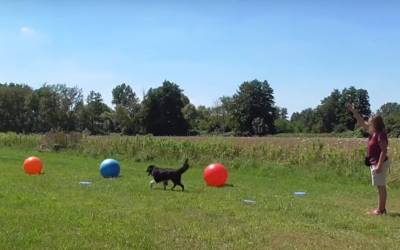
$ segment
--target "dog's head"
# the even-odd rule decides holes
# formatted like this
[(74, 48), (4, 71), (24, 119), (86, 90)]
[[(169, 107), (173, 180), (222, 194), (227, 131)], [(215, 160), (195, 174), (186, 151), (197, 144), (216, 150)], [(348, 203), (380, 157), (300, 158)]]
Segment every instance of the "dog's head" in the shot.
[(148, 167), (146, 171), (150, 177), (150, 175), (151, 175), (155, 167), (156, 166), (151, 165), (149, 166)]

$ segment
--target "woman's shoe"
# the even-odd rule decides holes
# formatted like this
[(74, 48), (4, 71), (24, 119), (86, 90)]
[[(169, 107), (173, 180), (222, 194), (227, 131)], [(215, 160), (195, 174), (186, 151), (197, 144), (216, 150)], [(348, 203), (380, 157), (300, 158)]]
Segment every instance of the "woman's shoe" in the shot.
[(387, 210), (386, 209), (382, 210), (376, 209), (372, 211), (368, 214), (371, 216), (380, 216), (385, 215), (387, 214)]

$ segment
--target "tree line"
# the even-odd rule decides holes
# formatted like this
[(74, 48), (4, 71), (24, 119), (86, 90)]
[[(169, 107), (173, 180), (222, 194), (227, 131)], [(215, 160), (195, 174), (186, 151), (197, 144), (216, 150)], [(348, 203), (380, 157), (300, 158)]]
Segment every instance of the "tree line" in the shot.
[[(313, 109), (312, 108), (306, 109), (301, 112), (294, 112), (290, 120), (290, 128), (292, 132), (303, 133), (342, 133), (348, 131), (354, 131), (356, 128), (356, 123), (352, 116), (346, 108), (346, 104), (353, 103), (362, 116), (367, 120), (373, 113), (371, 110), (368, 91), (364, 89), (357, 89), (354, 87), (349, 87), (340, 91), (336, 89), (328, 96), (321, 101), (320, 105)], [(377, 110), (374, 114), (383, 116), (385, 122), (387, 131), (392, 137), (400, 137), (400, 104), (396, 103), (386, 103)], [(356, 131), (360, 136), (363, 131), (357, 130)]]
[[(70, 132), (75, 131), (99, 134), (119, 133), (129, 135), (143, 134), (164, 135), (181, 135), (222, 134), (248, 136), (281, 133), (326, 133), (351, 131), (355, 129), (355, 122), (345, 107), (346, 103), (354, 103), (362, 115), (368, 117), (372, 114), (367, 90), (352, 87), (341, 90), (334, 90), (328, 97), (324, 98), (316, 108), (294, 113), (289, 120), (287, 109), (275, 105), (274, 91), (267, 81), (252, 80), (244, 82), (240, 85), (234, 95), (221, 97), (213, 107), (195, 106), (176, 83), (165, 81), (159, 87), (149, 89), (141, 101), (131, 87), (124, 83), (116, 86), (112, 91), (112, 107), (105, 104), (101, 94), (92, 90), (85, 98), (82, 89), (75, 87), (69, 87), (63, 84), (50, 85), (46, 84), (36, 90), (25, 84), (5, 83), (0, 85), (0, 132), (6, 132), (11, 131), (19, 133), (45, 133), (51, 131), (61, 131)], [(383, 116), (387, 124), (388, 132), (394, 136), (400, 136), (400, 104), (394, 103), (386, 103), (377, 112)]]

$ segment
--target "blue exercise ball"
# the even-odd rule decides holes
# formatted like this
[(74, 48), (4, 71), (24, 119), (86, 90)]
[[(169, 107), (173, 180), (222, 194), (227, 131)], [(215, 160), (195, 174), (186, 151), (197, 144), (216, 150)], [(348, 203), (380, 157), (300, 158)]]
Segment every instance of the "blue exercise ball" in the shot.
[(118, 177), (120, 172), (120, 166), (119, 162), (113, 159), (105, 159), (100, 165), (100, 171), (101, 175), (105, 178), (111, 178)]

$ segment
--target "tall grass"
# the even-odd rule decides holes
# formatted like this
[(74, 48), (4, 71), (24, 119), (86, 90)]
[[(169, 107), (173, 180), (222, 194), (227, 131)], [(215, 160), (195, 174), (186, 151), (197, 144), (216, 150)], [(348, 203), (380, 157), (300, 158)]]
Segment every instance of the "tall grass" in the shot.
[(78, 146), (77, 150), (81, 153), (96, 156), (117, 156), (124, 157), (138, 161), (160, 160), (164, 160), (174, 161), (189, 158), (197, 162), (204, 164), (217, 161), (226, 163), (235, 168), (241, 167), (258, 166), (267, 163), (276, 163), (294, 166), (316, 165), (332, 169), (340, 169), (341, 172), (347, 175), (359, 172), (360, 166), (362, 166), (365, 154), (365, 150), (361, 143), (351, 144), (345, 144), (340, 142), (333, 144), (320, 139), (297, 139), (295, 138), (279, 140), (273, 139), (241, 139), (243, 140), (215, 137), (211, 137), (206, 139), (176, 138), (134, 137), (106, 136), (108, 137), (90, 137), (84, 138)]
[[(328, 172), (364, 180), (369, 171), (363, 166), (366, 153), (366, 139), (322, 138), (234, 138), (212, 137), (156, 137), (144, 136), (136, 137), (114, 136), (99, 136), (97, 137), (84, 137), (74, 150), (80, 154), (105, 157), (125, 158), (140, 162), (159, 160), (165, 162), (175, 162), (187, 158), (196, 163), (203, 166), (212, 162), (222, 162), (233, 168), (244, 168), (264, 166), (270, 164), (282, 164), (292, 167), (306, 168), (311, 169), (316, 167), (324, 169)], [(390, 155), (392, 162), (392, 169), (390, 177), (390, 186), (400, 186), (400, 140), (392, 139), (390, 143)]]
[(28, 148), (33, 149), (39, 146), (41, 142), (42, 138), (41, 136), (37, 135), (26, 135), (11, 133), (0, 133), (0, 147), (9, 147), (24, 148)]
[[(360, 172), (366, 152), (366, 141), (362, 139), (324, 138), (234, 138), (212, 137), (163, 137), (141, 136), (131, 137), (114, 135), (106, 136), (87, 136), (54, 134), (45, 136), (33, 135), (19, 135), (11, 134), (0, 134), (0, 145), (11, 147), (25, 147), (34, 149), (43, 144), (58, 144), (75, 154), (88, 155), (98, 157), (112, 157), (128, 159), (140, 162), (159, 160), (164, 161), (179, 161), (187, 157), (201, 165), (216, 161), (226, 163), (233, 168), (259, 166), (266, 163), (275, 163), (301, 167), (310, 166), (317, 166), (335, 170), (345, 175), (352, 175)], [(390, 156), (396, 167), (400, 162), (400, 141), (394, 138), (390, 143)]]

